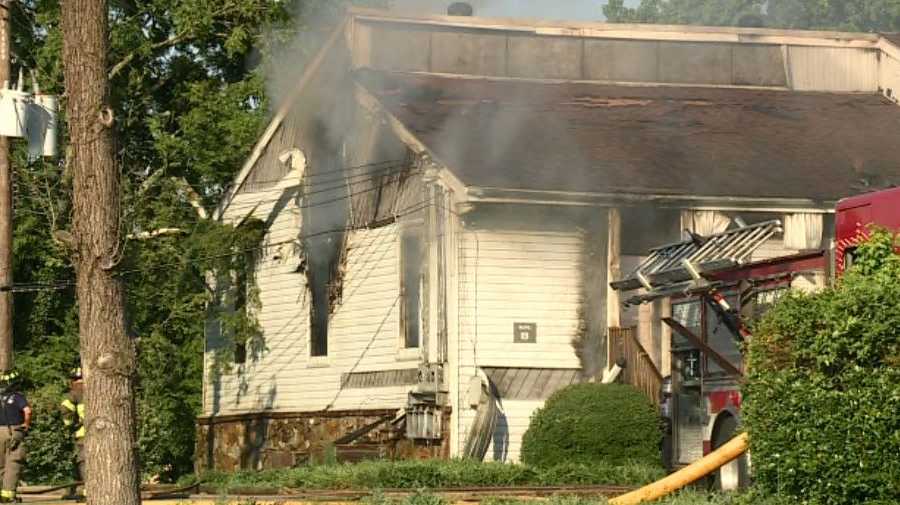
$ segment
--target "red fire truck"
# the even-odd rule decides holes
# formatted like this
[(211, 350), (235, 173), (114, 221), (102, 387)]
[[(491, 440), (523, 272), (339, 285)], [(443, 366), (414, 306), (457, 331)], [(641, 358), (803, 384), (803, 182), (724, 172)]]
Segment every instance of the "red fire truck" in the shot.
[[(625, 302), (633, 305), (666, 298), (671, 302), (671, 316), (662, 319), (672, 330), (671, 353), (672, 372), (664, 384), (662, 411), (669, 427), (663, 452), (671, 469), (692, 463), (732, 438), (740, 423), (741, 394), (740, 389), (744, 368), (741, 346), (750, 335), (744, 323), (757, 317), (780, 296), (792, 289), (814, 290), (825, 286), (832, 273), (838, 274), (851, 265), (855, 248), (868, 235), (871, 224), (900, 230), (900, 187), (841, 200), (836, 208), (834, 249), (752, 262), (753, 251), (782, 232), (781, 223), (776, 220), (735, 228), (707, 237), (691, 236), (689, 240), (652, 249), (648, 257), (627, 277), (610, 285), (621, 292), (642, 289)], [(721, 469), (715, 478), (718, 488), (732, 489), (745, 485), (749, 479), (749, 457), (743, 457)]]

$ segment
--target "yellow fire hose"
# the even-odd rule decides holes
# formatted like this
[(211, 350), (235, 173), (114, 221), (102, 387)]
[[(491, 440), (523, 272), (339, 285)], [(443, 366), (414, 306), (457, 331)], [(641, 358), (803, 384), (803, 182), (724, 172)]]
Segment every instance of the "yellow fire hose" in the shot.
[(708, 455), (686, 467), (662, 479), (631, 492), (609, 500), (609, 505), (633, 505), (658, 499), (682, 488), (702, 478), (739, 457), (748, 449), (748, 435), (744, 433), (735, 437), (730, 441)]

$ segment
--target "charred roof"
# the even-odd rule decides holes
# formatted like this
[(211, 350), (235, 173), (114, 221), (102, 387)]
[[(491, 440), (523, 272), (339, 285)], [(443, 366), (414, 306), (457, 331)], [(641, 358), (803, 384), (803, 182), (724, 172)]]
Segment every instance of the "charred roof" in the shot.
[(364, 72), (358, 78), (435, 156), (469, 186), (546, 191), (688, 195), (723, 197), (808, 198), (828, 202), (872, 188), (900, 184), (900, 144), (894, 140), (900, 125), (900, 109), (884, 97), (873, 94), (832, 94), (758, 89), (611, 85), (452, 78), (439, 76)]

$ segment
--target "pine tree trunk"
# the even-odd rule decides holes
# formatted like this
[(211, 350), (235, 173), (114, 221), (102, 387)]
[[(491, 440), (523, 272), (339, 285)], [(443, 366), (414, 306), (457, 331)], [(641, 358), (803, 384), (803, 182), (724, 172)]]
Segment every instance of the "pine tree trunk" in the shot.
[(70, 163), (74, 176), (74, 221), (73, 228), (80, 325), (80, 344), (86, 396), (86, 488), (88, 503), (94, 505), (136, 505), (140, 504), (138, 463), (136, 449), (136, 411), (134, 397), (134, 383), (136, 364), (134, 345), (125, 332), (123, 284), (113, 271), (119, 249), (120, 207), (119, 173), (116, 166), (107, 72), (108, 35), (108, 8), (106, 0), (66, 0), (61, 3), (64, 40), (64, 68), (70, 141)]

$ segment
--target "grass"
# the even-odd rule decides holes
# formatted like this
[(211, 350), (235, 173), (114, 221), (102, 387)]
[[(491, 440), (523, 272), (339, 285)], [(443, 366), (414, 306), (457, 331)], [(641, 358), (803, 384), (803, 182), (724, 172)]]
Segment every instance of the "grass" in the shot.
[(504, 486), (605, 485), (641, 485), (656, 480), (665, 474), (661, 468), (637, 464), (629, 464), (618, 466), (599, 464), (590, 465), (566, 464), (543, 469), (526, 466), (500, 463), (484, 463), (462, 460), (439, 460), (405, 461), (376, 461), (353, 464), (306, 466), (283, 470), (226, 472), (207, 472), (200, 477), (201, 482), (214, 487), (220, 492), (227, 492), (232, 489), (247, 488), (340, 489), (423, 489), (486, 486)]

